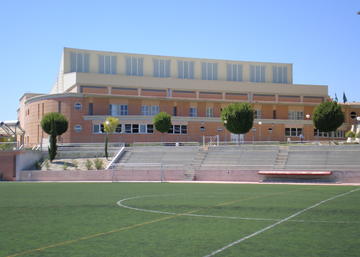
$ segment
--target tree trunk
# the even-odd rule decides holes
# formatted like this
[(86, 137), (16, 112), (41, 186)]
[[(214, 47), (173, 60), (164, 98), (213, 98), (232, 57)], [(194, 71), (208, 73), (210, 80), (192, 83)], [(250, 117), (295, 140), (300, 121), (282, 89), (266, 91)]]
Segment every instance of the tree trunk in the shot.
[(57, 143), (56, 135), (50, 135), (50, 145), (48, 149), (50, 162), (52, 162), (54, 160), (57, 153), (57, 147), (56, 143)]
[(106, 134), (105, 141), (105, 156), (108, 161), (108, 134)]

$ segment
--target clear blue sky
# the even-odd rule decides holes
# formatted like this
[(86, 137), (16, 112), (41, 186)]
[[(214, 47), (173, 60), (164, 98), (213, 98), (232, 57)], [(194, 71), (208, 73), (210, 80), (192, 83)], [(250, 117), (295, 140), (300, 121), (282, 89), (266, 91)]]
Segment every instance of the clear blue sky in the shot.
[(294, 83), (328, 85), (330, 97), (336, 93), (340, 101), (344, 90), (349, 101), (360, 101), (360, 15), (356, 15), (360, 8), (360, 0), (251, 0), (223, 0), (213, 1), (181, 0), (109, 1), (105, 0), (69, 1), (27, 0), (7, 1), (3, 0), (0, 9), (0, 49), (1, 53), (0, 66), (0, 86), (1, 90), (0, 113), (0, 120), (16, 119), (19, 98), (26, 92), (45, 93), (49, 92), (57, 76), (62, 48), (67, 47), (100, 50), (190, 57), (294, 63)]

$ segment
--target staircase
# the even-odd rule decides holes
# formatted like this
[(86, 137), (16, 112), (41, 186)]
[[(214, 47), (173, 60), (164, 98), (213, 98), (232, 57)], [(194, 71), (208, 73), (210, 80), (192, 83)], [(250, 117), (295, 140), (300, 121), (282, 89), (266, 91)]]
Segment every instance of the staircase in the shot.
[(277, 156), (275, 160), (274, 167), (274, 169), (284, 169), (288, 159), (289, 149), (289, 147), (287, 146), (280, 146), (279, 149)]
[(206, 157), (208, 153), (207, 151), (209, 150), (201, 148), (200, 148), (195, 158), (194, 159), (191, 163), (189, 169), (186, 170), (184, 174), (186, 180), (196, 180), (195, 174), (198, 169), (200, 168)]

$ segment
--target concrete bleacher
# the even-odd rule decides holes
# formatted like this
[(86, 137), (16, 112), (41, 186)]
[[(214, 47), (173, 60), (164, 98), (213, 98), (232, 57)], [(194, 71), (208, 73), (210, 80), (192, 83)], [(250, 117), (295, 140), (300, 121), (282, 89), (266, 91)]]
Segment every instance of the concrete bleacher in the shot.
[(289, 147), (288, 158), (284, 169), (309, 169), (332, 170), (349, 170), (360, 169), (360, 146), (356, 145), (343, 145), (341, 146), (293, 146)]
[[(104, 157), (104, 143), (72, 143), (70, 144), (58, 144), (57, 153), (57, 159), (87, 158)], [(110, 157), (114, 156), (124, 144), (122, 143), (109, 143), (108, 146), (108, 153)], [(43, 148), (44, 151), (47, 151), (47, 148)]]
[(201, 169), (205, 170), (222, 169), (242, 170), (243, 169), (250, 170), (257, 169), (261, 169), (265, 167), (270, 168), (274, 165), (279, 150), (278, 146), (272, 146), (264, 145), (260, 146), (254, 145), (241, 145), (237, 146), (227, 146), (213, 147), (209, 148), (207, 155), (203, 162), (202, 161)]
[(182, 166), (191, 165), (196, 157), (199, 151), (199, 146), (181, 146), (177, 147), (163, 146), (144, 146), (140, 147), (127, 147), (124, 154), (117, 164), (117, 166), (129, 167), (133, 164), (139, 168), (141, 163), (145, 166), (149, 166), (156, 167), (156, 164), (164, 166), (169, 166), (173, 165)]

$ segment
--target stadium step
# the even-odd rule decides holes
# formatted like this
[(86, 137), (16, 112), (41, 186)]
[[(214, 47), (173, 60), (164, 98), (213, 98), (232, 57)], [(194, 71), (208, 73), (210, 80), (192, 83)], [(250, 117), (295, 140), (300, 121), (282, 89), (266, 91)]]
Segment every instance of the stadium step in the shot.
[(274, 167), (276, 169), (284, 169), (288, 159), (289, 149), (289, 147), (287, 146), (280, 146), (279, 149), (277, 156), (275, 160)]

